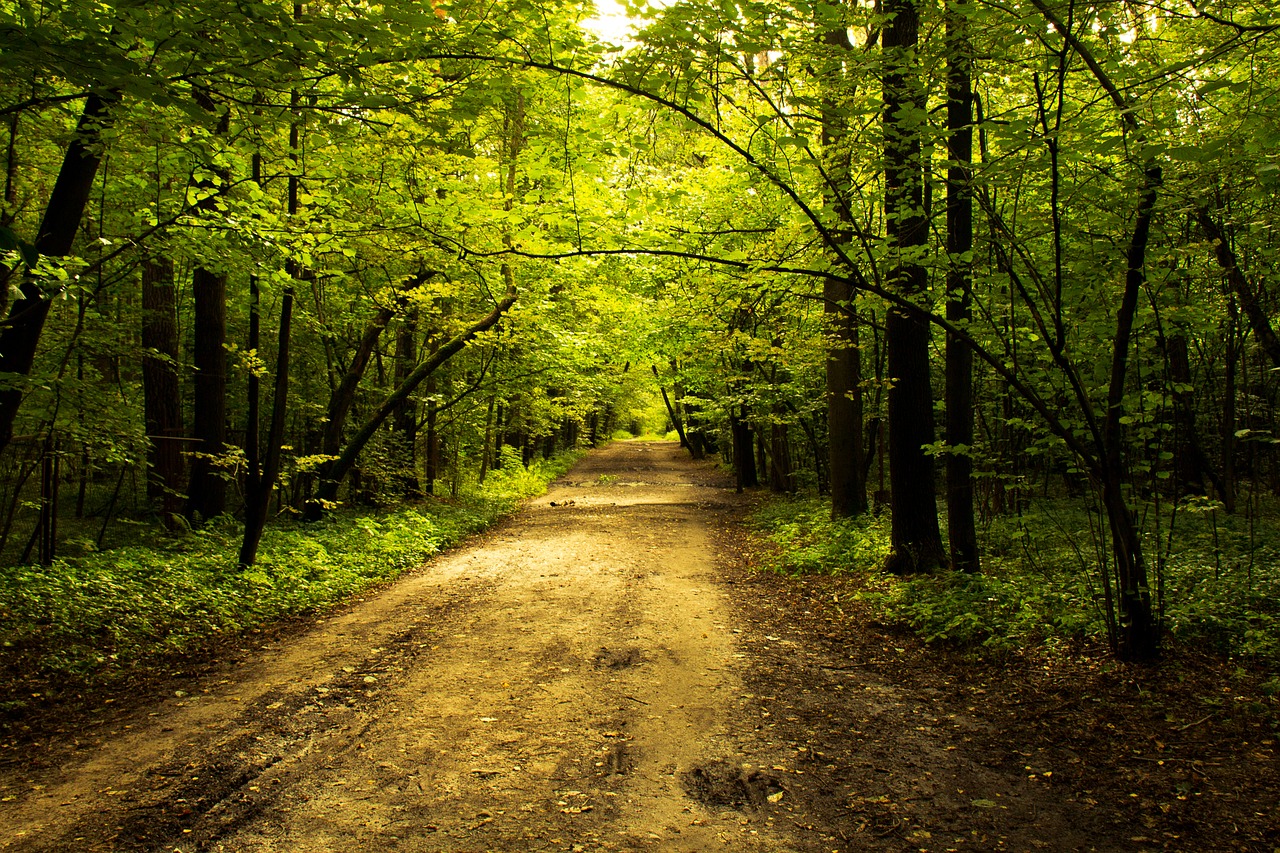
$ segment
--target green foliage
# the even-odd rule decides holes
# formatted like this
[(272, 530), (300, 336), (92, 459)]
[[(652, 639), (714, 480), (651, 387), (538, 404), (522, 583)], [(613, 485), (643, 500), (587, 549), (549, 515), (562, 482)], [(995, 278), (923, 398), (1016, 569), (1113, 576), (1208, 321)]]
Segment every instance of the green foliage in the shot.
[(1004, 574), (970, 575), (958, 572), (908, 578), (877, 575), (858, 596), (883, 613), (886, 621), (902, 623), (927, 642), (944, 641), (963, 646), (982, 646), (989, 649), (1006, 650), (1037, 644), (1048, 639), (1078, 638), (1104, 630), (1100, 615), (1091, 605), (1085, 590), (1071, 577), (1052, 577), (1015, 571)]
[(0, 567), (0, 665), (16, 680), (70, 685), (107, 682), (170, 655), (197, 651), (215, 640), (287, 617), (319, 610), (399, 574), (470, 534), (485, 528), (565, 471), (580, 455), (571, 452), (524, 469), (517, 459), (490, 477), (483, 488), (474, 489), (451, 501), (435, 501), (379, 513), (338, 512), (314, 526), (281, 525), (267, 529), (256, 564), (249, 572), (236, 569), (240, 528), (229, 518), (157, 545), (136, 544), (42, 566)]
[(1280, 661), (1280, 548), (1274, 511), (1267, 512), (1261, 521), (1226, 514), (1215, 503), (1199, 499), (1186, 503), (1177, 517), (1177, 546), (1166, 558), (1164, 570), (1164, 592), (1167, 627), (1174, 636), (1222, 653)]
[[(925, 640), (999, 651), (1078, 638), (1106, 638), (1100, 597), (1090, 515), (1067, 500), (1046, 500), (1032, 506), (1022, 516), (999, 516), (988, 526), (983, 575), (952, 573), (902, 578), (879, 571), (888, 547), (888, 532), (875, 517), (832, 522), (826, 501), (774, 499), (764, 504), (752, 514), (751, 524), (776, 546), (766, 567), (785, 574), (857, 573), (864, 582), (855, 595), (885, 623), (900, 625)], [(1280, 556), (1272, 544), (1280, 534), (1273, 526), (1251, 533), (1247, 519), (1179, 510), (1177, 548), (1163, 559), (1162, 583), (1165, 627), (1174, 642), (1227, 654), (1280, 662)]]
[(857, 519), (831, 520), (829, 502), (815, 499), (775, 499), (765, 503), (752, 514), (750, 524), (778, 547), (770, 556), (769, 569), (787, 574), (858, 572), (865, 571), (882, 563), (889, 553), (889, 532), (877, 516), (867, 515)]

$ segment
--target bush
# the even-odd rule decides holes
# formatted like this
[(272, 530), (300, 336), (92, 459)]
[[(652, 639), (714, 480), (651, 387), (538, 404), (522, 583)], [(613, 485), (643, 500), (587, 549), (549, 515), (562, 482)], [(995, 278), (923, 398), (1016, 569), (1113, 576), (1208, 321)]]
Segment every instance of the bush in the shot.
[[(859, 572), (865, 582), (856, 594), (882, 621), (908, 629), (927, 641), (1005, 649), (1070, 638), (1106, 637), (1097, 555), (1107, 552), (1092, 519), (1080, 505), (1065, 500), (1043, 500), (1020, 515), (995, 517), (985, 531), (982, 575), (943, 572), (929, 576), (902, 578), (879, 571), (889, 550), (889, 533), (877, 518), (832, 522), (827, 501), (772, 499), (753, 513), (752, 523), (775, 547), (768, 568), (788, 574)], [(1177, 537), (1168, 553), (1148, 553), (1154, 597), (1163, 602), (1165, 627), (1173, 641), (1272, 662), (1280, 661), (1280, 554), (1272, 543), (1280, 539), (1276, 531), (1250, 530), (1247, 519), (1183, 511), (1178, 520)]]
[(833, 521), (830, 516), (830, 505), (826, 500), (775, 498), (762, 505), (752, 514), (749, 523), (777, 546), (770, 560), (770, 569), (787, 574), (830, 573), (868, 570), (883, 563), (889, 552), (889, 533), (879, 518), (868, 514), (857, 519)]

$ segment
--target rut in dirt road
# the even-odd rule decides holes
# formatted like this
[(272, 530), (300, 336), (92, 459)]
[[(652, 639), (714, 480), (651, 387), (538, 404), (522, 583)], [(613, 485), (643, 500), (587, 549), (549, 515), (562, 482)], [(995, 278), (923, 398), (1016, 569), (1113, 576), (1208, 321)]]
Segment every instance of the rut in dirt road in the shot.
[(325, 851), (329, 850), (484, 851), (591, 850), (831, 850), (834, 837), (784, 818), (780, 757), (757, 747), (750, 756), (735, 733), (745, 662), (717, 568), (708, 526), (736, 499), (724, 478), (710, 466), (693, 464), (673, 443), (620, 442), (592, 454), (547, 494), (477, 543), (443, 557), (296, 638), (262, 649), (255, 660), (145, 709), (114, 731), (94, 733), (58, 766), (11, 771), (0, 783), (3, 850)]

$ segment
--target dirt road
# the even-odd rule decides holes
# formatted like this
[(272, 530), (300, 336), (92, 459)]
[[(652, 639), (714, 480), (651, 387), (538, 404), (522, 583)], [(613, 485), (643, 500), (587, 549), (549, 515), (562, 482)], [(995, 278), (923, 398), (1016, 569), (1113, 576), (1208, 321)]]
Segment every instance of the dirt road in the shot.
[(0, 851), (425, 851), (662, 851), (1055, 850), (1141, 850), (1092, 819), (1086, 790), (1061, 784), (1081, 759), (1010, 744), (981, 717), (981, 687), (940, 680), (909, 688), (878, 675), (879, 646), (852, 647), (846, 629), (794, 595), (804, 584), (744, 573), (731, 551), (742, 503), (720, 471), (690, 461), (674, 444), (622, 442), (591, 454), (548, 493), (492, 532), (292, 636), (248, 650), (180, 687), (102, 715), (102, 725), (67, 725), (67, 739), (0, 768)]
[(618, 443), (584, 461), (548, 494), (474, 546), (454, 552), (290, 641), (260, 649), (254, 661), (166, 697), (74, 750), (60, 767), (23, 771), (0, 782), (0, 823), (8, 831), (0, 850), (409, 850), (413, 851), (703, 849), (800, 850), (767, 808), (784, 796), (774, 765), (781, 755), (747, 754), (733, 731), (745, 662), (715, 570), (707, 526), (719, 503), (734, 498), (715, 471), (691, 465), (669, 444)]

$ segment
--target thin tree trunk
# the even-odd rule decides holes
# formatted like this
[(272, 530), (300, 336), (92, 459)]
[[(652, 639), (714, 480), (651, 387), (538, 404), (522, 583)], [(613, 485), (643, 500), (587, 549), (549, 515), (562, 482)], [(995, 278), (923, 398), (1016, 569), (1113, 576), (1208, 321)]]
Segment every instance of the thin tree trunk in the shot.
[[(392, 414), (392, 429), (396, 436), (396, 463), (401, 494), (410, 498), (421, 498), (422, 490), (417, 471), (417, 405), (411, 396), (406, 396)], [(404, 318), (396, 337), (394, 381), (398, 386), (409, 376), (417, 362), (417, 311), (410, 311)]]
[[(282, 294), (277, 351), (277, 361), (272, 402), (272, 412), (261, 477), (257, 481), (255, 490), (246, 496), (244, 536), (239, 556), (239, 564), (244, 568), (254, 564), (268, 515), (270, 500), (279, 476), (287, 410), (292, 311), (294, 295), (293, 285), (288, 285)], [(289, 275), (294, 278), (298, 277), (299, 269), (290, 261)], [(258, 425), (254, 423), (249, 426), (256, 431)]]
[(1125, 287), (1117, 317), (1103, 434), (1105, 456), (1101, 476), (1103, 483), (1102, 496), (1112, 536), (1117, 576), (1119, 614), (1118, 656), (1127, 660), (1151, 660), (1159, 653), (1159, 627), (1155, 619), (1141, 540), (1123, 491), (1124, 438), (1122, 431), (1123, 402), (1134, 319), (1139, 298), (1145, 283), (1145, 258), (1153, 213), (1162, 179), (1160, 167), (1152, 165), (1145, 170), (1142, 194), (1128, 250)]
[[(244, 531), (238, 564), (243, 568), (254, 565), (269, 511), (271, 498), (280, 472), (287, 412), (290, 360), (291, 326), (294, 295), (294, 283), (304, 277), (303, 269), (297, 261), (290, 259), (284, 264), (288, 282), (283, 289), (277, 340), (277, 357), (272, 402), (272, 413), (260, 475), (251, 476), (254, 488), (246, 491)], [(297, 110), (300, 103), (299, 91), (295, 89), (291, 92), (290, 105), (293, 115), (289, 131), (290, 171), (287, 183), (286, 211), (292, 219), (299, 213), (301, 181), (299, 156), (302, 130)], [(247, 427), (256, 435), (260, 427), (256, 417)], [(301, 18), (302, 4), (294, 3), (294, 19)], [(255, 160), (255, 181), (258, 177), (260, 160)]]
[[(245, 495), (256, 494), (261, 477), (260, 418), (261, 395), (260, 378), (257, 370), (250, 370), (246, 382), (246, 401), (247, 407), (244, 446), (246, 462)], [(259, 276), (251, 273), (248, 278), (248, 327), (247, 346), (249, 353), (261, 353), (261, 289)], [(252, 178), (255, 184), (261, 186), (261, 154), (255, 151), (252, 158)]]
[(487, 407), (481, 461), (481, 465), (478, 476), (478, 481), (483, 484), (492, 465), (494, 454), (494, 435), (496, 400), (496, 395), (490, 395)]
[(656, 365), (651, 365), (652, 372), (658, 381), (659, 390), (669, 417), (679, 437), (681, 447), (692, 449), (686, 434), (684, 424), (672, 403), (665, 387), (661, 382), (660, 374)]
[(423, 491), (428, 495), (435, 495), (437, 482), (442, 472), (443, 450), (443, 441), (440, 431), (439, 404), (435, 396), (438, 392), (438, 380), (435, 373), (426, 380), (427, 410), (425, 421), (426, 433), (424, 443), (424, 482)]
[(1224, 396), (1220, 432), (1224, 507), (1227, 513), (1234, 514), (1236, 507), (1236, 486), (1235, 445), (1238, 368), (1240, 353), (1238, 330), (1238, 313), (1234, 299), (1228, 296), (1228, 320), (1225, 359)]

